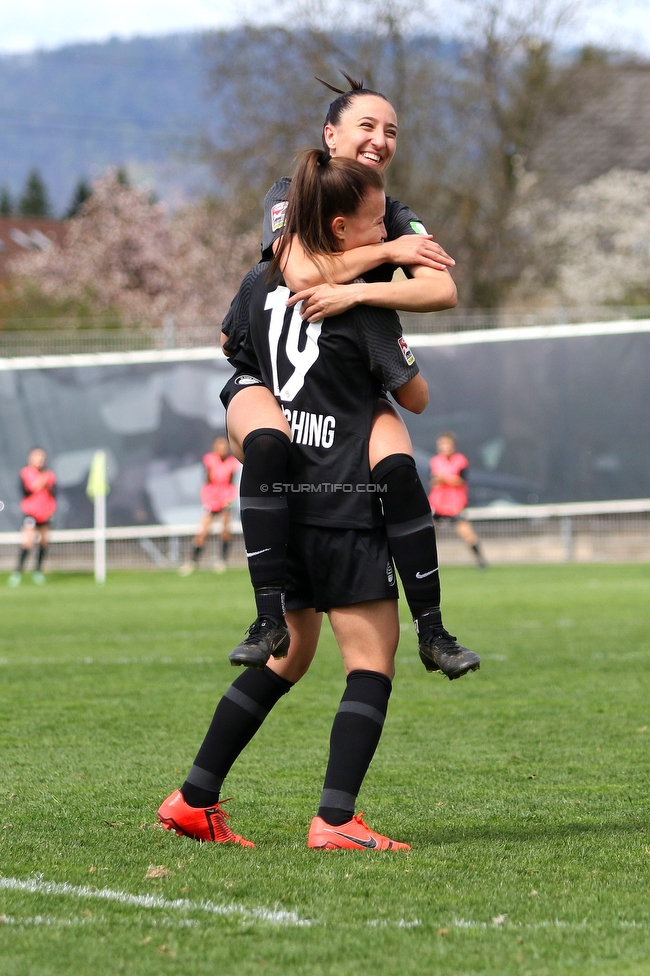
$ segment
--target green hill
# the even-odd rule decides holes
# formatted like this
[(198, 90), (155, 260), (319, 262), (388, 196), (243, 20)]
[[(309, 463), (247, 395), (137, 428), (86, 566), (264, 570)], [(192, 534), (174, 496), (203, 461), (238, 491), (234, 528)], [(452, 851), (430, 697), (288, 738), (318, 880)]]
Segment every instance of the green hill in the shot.
[(91, 178), (109, 165), (126, 166), (136, 179), (153, 178), (157, 193), (175, 204), (195, 189), (204, 189), (210, 176), (198, 166), (187, 166), (187, 152), (192, 140), (211, 125), (214, 108), (206, 98), (206, 67), (199, 34), (182, 34), (163, 37), (69, 45), (56, 50), (23, 55), (0, 55), (0, 186), (7, 185), (15, 202), (30, 168), (39, 167), (57, 212), (66, 209), (79, 176)]

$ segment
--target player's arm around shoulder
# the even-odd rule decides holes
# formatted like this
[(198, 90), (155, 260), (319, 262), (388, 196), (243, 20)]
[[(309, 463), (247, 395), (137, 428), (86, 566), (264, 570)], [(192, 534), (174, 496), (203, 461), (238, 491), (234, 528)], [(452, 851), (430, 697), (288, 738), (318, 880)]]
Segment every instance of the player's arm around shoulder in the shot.
[(408, 269), (410, 277), (403, 280), (354, 284), (355, 294), (358, 303), (378, 307), (390, 308), (403, 311), (422, 312), (438, 311), (454, 307), (457, 303), (457, 292), (455, 284), (448, 271), (439, 271), (421, 266), (413, 266)]
[(456, 307), (458, 301), (457, 288), (449, 270), (440, 271), (420, 265), (415, 265), (408, 269), (412, 277), (412, 281), (416, 282), (421, 305), (420, 310), (424, 312), (438, 311)]

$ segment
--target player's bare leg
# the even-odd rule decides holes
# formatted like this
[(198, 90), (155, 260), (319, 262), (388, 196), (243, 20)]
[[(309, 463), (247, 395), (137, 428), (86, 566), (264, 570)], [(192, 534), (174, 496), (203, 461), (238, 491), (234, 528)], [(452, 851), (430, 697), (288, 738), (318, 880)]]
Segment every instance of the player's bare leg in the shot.
[(409, 845), (394, 841), (370, 829), (354, 811), (357, 796), (380, 739), (392, 686), (394, 659), (399, 637), (399, 625), (396, 600), (376, 600), (347, 607), (332, 609), (329, 614), (331, 624), (342, 654), (347, 678), (346, 687), (332, 727), (329, 759), (318, 813), (311, 823), (308, 839), (308, 847), (325, 850), (340, 849), (409, 850)]
[(239, 461), (244, 463), (244, 442), (249, 434), (259, 428), (274, 428), (290, 437), (290, 429), (286, 418), (273, 394), (266, 387), (257, 385), (241, 389), (230, 402), (227, 413), (227, 432), (232, 452)]
[(227, 414), (228, 432), (233, 452), (243, 463), (240, 485), (240, 511), (249, 571), (254, 591), (258, 615), (244, 639), (229, 656), (232, 665), (263, 668), (271, 657), (280, 658), (286, 656), (289, 644), (289, 636), (284, 617), (284, 592), (286, 576), (286, 553), (289, 530), (289, 520), (286, 495), (283, 485), (288, 481), (288, 468), (291, 433), (286, 419), (276, 400), (265, 386), (252, 386), (241, 390), (231, 399)]

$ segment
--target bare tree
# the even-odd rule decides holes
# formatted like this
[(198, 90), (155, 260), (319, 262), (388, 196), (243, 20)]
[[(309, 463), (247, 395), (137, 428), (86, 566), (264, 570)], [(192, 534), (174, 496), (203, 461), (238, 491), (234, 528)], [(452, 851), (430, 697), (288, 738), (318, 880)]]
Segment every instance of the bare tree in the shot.
[(578, 8), (578, 0), (533, 0), (524, 4), (506, 0), (460, 0), (465, 16), (462, 29), (463, 42), (443, 41), (432, 33), (435, 22), (430, 7), (415, 0), (360, 0), (354, 5), (337, 0), (286, 0), (284, 21), (292, 27), (244, 28), (234, 33), (207, 36), (206, 45), (212, 64), (210, 83), (225, 121), (218, 141), (203, 145), (222, 186), (245, 201), (251, 221), (258, 220), (263, 193), (274, 180), (288, 172), (296, 149), (318, 142), (329, 96), (313, 79), (314, 75), (334, 81), (340, 68), (364, 78), (367, 86), (383, 91), (396, 107), (400, 128), (398, 153), (388, 172), (389, 192), (410, 205), (455, 258), (462, 305), (491, 308), (502, 304), (526, 265), (526, 250), (520, 224), (509, 219), (517, 198), (518, 183), (546, 127), (560, 114), (572, 111), (577, 95), (585, 99), (590, 86), (579, 82), (587, 67), (583, 60), (556, 56), (556, 36)]

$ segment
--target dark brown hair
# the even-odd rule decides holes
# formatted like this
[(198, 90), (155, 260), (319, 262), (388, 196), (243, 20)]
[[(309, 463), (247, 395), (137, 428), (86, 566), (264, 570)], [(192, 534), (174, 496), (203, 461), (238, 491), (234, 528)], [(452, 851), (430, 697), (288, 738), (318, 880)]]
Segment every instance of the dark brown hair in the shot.
[(276, 252), (269, 270), (271, 276), (282, 268), (284, 257), (290, 245), (291, 235), (296, 235), (303, 249), (327, 279), (325, 272), (318, 261), (318, 256), (340, 253), (340, 245), (331, 227), (332, 220), (337, 216), (350, 216), (356, 213), (370, 189), (384, 190), (384, 180), (379, 172), (354, 160), (341, 157), (332, 158), (327, 150), (310, 149), (298, 154), (296, 169), (290, 186), (285, 222)]
[(340, 124), (342, 116), (356, 97), (370, 95), (378, 97), (390, 103), (386, 96), (375, 90), (364, 88), (364, 81), (356, 81), (341, 69), (341, 73), (349, 83), (350, 87), (349, 91), (343, 91), (331, 85), (322, 79), (317, 77), (315, 79), (340, 96), (330, 104), (323, 127), (322, 141), (325, 148), (327, 148), (324, 133), (325, 126), (329, 124), (333, 126)]

